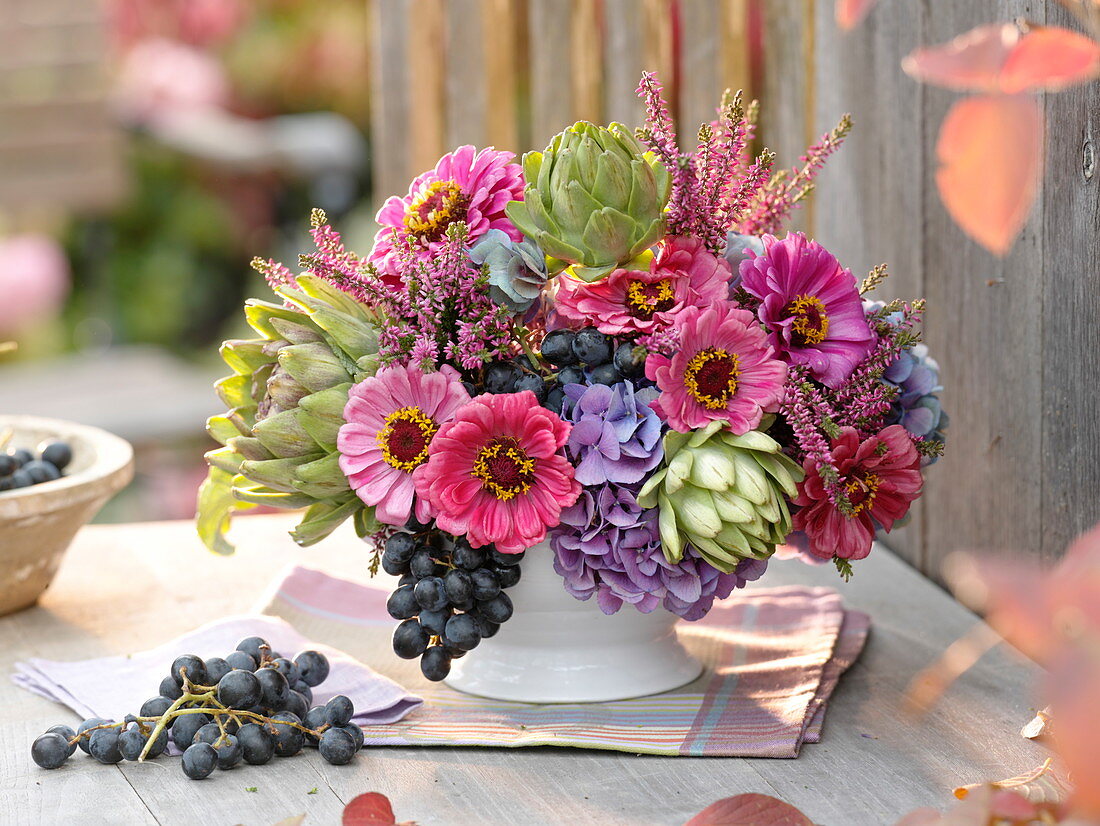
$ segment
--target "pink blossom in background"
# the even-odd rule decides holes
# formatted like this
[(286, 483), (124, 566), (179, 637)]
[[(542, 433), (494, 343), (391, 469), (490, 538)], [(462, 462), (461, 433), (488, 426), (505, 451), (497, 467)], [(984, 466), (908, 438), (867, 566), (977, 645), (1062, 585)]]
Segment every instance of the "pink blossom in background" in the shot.
[(0, 240), (0, 303), (0, 336), (13, 336), (41, 320), (57, 314), (70, 288), (70, 269), (68, 260), (61, 246), (51, 238), (41, 235), (20, 235)]
[(199, 49), (174, 41), (155, 38), (139, 42), (126, 55), (118, 74), (113, 95), (116, 110), (125, 120), (136, 123), (157, 123), (191, 113), (224, 108), (228, 103), (230, 95), (229, 83), (222, 66), (213, 56)]
[(108, 23), (115, 46), (122, 52), (140, 41), (158, 37), (167, 38), (202, 47), (223, 42), (239, 31), (250, 15), (250, 8), (241, 0), (110, 0), (107, 4)]

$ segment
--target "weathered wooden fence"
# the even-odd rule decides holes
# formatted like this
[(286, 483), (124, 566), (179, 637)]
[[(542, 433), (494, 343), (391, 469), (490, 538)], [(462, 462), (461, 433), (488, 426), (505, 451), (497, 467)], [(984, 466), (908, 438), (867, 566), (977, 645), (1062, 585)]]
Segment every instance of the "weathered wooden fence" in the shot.
[[(675, 110), (688, 135), (711, 112), (723, 88), (747, 88), (762, 98), (762, 138), (787, 166), (846, 110), (857, 124), (847, 146), (830, 163), (811, 205), (796, 218), (857, 273), (886, 260), (893, 274), (885, 294), (929, 299), (925, 338), (943, 370), (943, 402), (951, 417), (947, 456), (930, 471), (926, 495), (916, 508), (910, 526), (892, 535), (890, 543), (921, 569), (934, 574), (946, 553), (968, 547), (1019, 549), (1052, 556), (1100, 517), (1100, 261), (1098, 180), (1094, 180), (1094, 132), (1100, 131), (1100, 84), (1047, 97), (1047, 176), (1037, 208), (1011, 255), (1000, 261), (973, 244), (950, 222), (934, 188), (936, 130), (955, 95), (913, 82), (899, 68), (900, 59), (917, 45), (943, 42), (977, 24), (1024, 15), (1038, 21), (1070, 23), (1054, 3), (982, 0), (964, 3), (885, 2), (852, 34), (837, 31), (832, 0), (372, 0), (375, 50), (373, 137), (376, 196), (404, 190), (413, 174), (429, 167), (446, 148), (464, 142), (521, 150), (544, 145), (548, 137), (579, 117), (637, 124), (641, 112), (633, 92), (642, 68), (656, 70), (675, 93)], [(753, 58), (754, 31), (761, 33), (762, 58)]]

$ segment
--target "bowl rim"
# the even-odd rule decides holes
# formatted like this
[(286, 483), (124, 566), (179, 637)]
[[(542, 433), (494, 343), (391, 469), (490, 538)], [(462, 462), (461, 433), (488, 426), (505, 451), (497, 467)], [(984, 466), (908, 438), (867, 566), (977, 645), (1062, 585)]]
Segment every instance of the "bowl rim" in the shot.
[(73, 474), (26, 488), (5, 491), (0, 494), (0, 519), (17, 518), (51, 511), (101, 497), (105, 499), (122, 489), (133, 477), (133, 448), (128, 441), (103, 429), (66, 420), (28, 415), (14, 415), (0, 414), (0, 434), (10, 428), (16, 431), (33, 429), (49, 431), (62, 440), (82, 440), (92, 445), (97, 458), (91, 466)]

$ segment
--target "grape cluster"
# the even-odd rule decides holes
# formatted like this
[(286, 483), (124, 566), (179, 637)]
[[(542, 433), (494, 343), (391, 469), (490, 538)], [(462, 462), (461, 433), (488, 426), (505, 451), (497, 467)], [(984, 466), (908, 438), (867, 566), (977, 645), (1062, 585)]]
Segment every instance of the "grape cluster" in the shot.
[(627, 379), (637, 379), (645, 376), (645, 351), (628, 341), (618, 342), (593, 327), (587, 327), (577, 331), (562, 329), (549, 332), (542, 342), (541, 357), (558, 370), (554, 380), (555, 386), (547, 393), (546, 406), (560, 414), (565, 397), (562, 388), (569, 384), (602, 384), (610, 386)]
[(41, 443), (35, 453), (23, 448), (0, 453), (0, 492), (27, 487), (60, 478), (72, 459), (72, 449), (66, 442), (52, 440)]
[(473, 548), (465, 537), (453, 537), (431, 526), (417, 523), (414, 518), (404, 530), (387, 538), (380, 563), (387, 573), (401, 577), (398, 587), (388, 598), (387, 610), (394, 619), (401, 620), (394, 633), (393, 647), (398, 656), (407, 659), (420, 658), (421, 671), (429, 680), (441, 681), (449, 674), (451, 662), (476, 647), (482, 639), (492, 637), (513, 614), (512, 602), (504, 590), (519, 582), (522, 554), (502, 554), (492, 546)]
[(330, 666), (326, 656), (313, 650), (303, 651), (292, 660), (274, 652), (262, 637), (245, 638), (229, 656), (205, 659), (189, 653), (176, 658), (160, 684), (160, 693), (143, 704), (138, 715), (128, 715), (121, 723), (95, 718), (83, 721), (76, 731), (65, 725), (53, 726), (33, 742), (31, 751), (33, 762), (45, 769), (59, 768), (78, 748), (104, 764), (155, 758), (166, 750), (169, 737), (183, 753), (181, 763), (184, 774), (191, 779), (206, 779), (216, 768), (229, 769), (242, 762), (262, 766), (276, 756), (292, 756), (307, 746), (316, 747), (324, 760), (340, 766), (349, 762), (364, 743), (363, 730), (351, 721), (355, 709), (349, 697), (337, 694), (324, 705), (311, 706), (314, 689), (328, 677)]

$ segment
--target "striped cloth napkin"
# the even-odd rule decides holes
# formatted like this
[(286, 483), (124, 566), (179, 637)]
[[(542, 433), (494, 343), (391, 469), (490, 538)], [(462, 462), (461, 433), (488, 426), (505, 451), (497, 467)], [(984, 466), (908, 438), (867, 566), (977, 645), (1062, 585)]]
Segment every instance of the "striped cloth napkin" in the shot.
[(370, 726), (365, 732), (368, 746), (562, 746), (665, 755), (770, 757), (796, 758), (803, 743), (820, 741), (826, 704), (842, 673), (857, 659), (869, 632), (869, 618), (863, 613), (845, 610), (837, 593), (831, 589), (795, 586), (741, 591), (715, 606), (703, 621), (679, 624), (681, 639), (706, 666), (703, 676), (681, 689), (656, 696), (607, 703), (534, 705), (473, 697), (423, 679), (416, 662), (404, 661), (391, 654), (390, 637), (394, 622), (386, 612), (387, 586), (353, 583), (304, 567), (295, 567), (279, 585), (264, 612), (282, 617), (311, 639), (320, 639), (357, 657), (425, 700), (425, 704), (400, 721)]

